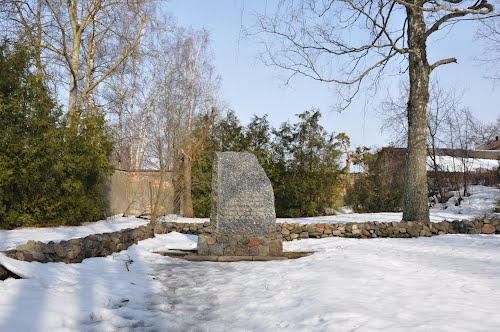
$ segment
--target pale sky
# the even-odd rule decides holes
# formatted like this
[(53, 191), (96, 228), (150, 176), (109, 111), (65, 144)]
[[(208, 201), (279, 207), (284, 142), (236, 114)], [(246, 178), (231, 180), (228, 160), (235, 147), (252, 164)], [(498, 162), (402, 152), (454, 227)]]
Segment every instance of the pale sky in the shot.
[[(388, 84), (381, 87), (375, 99), (371, 96), (361, 94), (350, 108), (341, 113), (331, 110), (335, 103), (335, 86), (303, 78), (294, 79), (287, 87), (283, 85), (285, 74), (276, 68), (265, 66), (258, 58), (259, 46), (254, 39), (241, 39), (241, 28), (252, 24), (252, 15), (254, 11), (263, 12), (269, 4), (264, 0), (212, 0), (171, 0), (163, 4), (168, 12), (175, 16), (179, 25), (206, 29), (210, 32), (216, 70), (222, 79), (222, 98), (229, 104), (243, 124), (247, 124), (252, 114), (263, 115), (267, 113), (272, 125), (276, 127), (286, 120), (296, 121), (294, 115), (312, 108), (319, 108), (323, 115), (322, 125), (329, 131), (346, 132), (354, 146), (385, 146), (390, 136), (380, 132), (381, 122), (376, 110), (380, 108), (380, 100), (387, 95), (387, 91), (396, 91), (400, 78), (396, 77), (387, 78)], [(462, 105), (469, 108), (475, 117), (485, 122), (493, 122), (500, 114), (500, 107), (496, 101), (500, 99), (500, 86), (495, 87), (492, 82), (483, 78), (487, 73), (487, 69), (474, 59), (481, 55), (482, 43), (475, 40), (473, 26), (466, 22), (458, 25), (443, 38), (433, 41), (428, 45), (430, 62), (447, 57), (457, 57), (458, 63), (439, 67), (432, 75), (437, 75), (443, 86), (460, 91), (464, 91)]]

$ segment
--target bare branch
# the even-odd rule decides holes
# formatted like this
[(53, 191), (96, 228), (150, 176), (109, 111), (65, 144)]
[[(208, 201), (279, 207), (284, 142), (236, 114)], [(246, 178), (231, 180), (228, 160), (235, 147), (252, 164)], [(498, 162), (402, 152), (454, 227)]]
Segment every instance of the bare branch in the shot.
[(452, 63), (457, 63), (457, 59), (455, 58), (446, 58), (448, 59), (443, 59), (435, 62), (435, 63), (430, 66), (430, 70), (432, 71), (439, 66)]

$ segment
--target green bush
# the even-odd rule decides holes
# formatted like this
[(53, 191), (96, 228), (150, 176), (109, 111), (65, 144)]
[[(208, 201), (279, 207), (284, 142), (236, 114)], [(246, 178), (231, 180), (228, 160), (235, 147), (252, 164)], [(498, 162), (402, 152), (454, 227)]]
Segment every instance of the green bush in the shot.
[(28, 49), (16, 44), (12, 45), (4, 41), (0, 48), (0, 70), (2, 77), (0, 84), (0, 228), (10, 228), (24, 226), (69, 225), (101, 219), (106, 216), (107, 206), (104, 190), (104, 180), (111, 170), (109, 159), (112, 147), (110, 136), (106, 133), (104, 118), (100, 115), (86, 116), (76, 125), (69, 128), (60, 109), (55, 104), (41, 77), (32, 72), (32, 58)]
[(375, 154), (365, 154), (364, 159), (365, 166), (368, 170), (367, 174), (360, 175), (355, 181), (353, 185), (347, 191), (345, 200), (347, 204), (353, 207), (354, 211), (359, 213), (380, 212), (398, 212), (402, 210), (404, 181), (404, 150), (388, 148), (384, 148)]
[(342, 171), (339, 161), (342, 154), (340, 150), (341, 140), (348, 140), (347, 136), (328, 134), (319, 123), (322, 114), (316, 110), (311, 110), (298, 115), (299, 121), (293, 124), (285, 123), (277, 130), (272, 128), (265, 114), (263, 117), (254, 116), (246, 127), (242, 127), (234, 114), (230, 112), (226, 118), (221, 119), (213, 126), (200, 154), (193, 164), (193, 203), (196, 217), (206, 217), (210, 215), (212, 158), (214, 151), (248, 151), (255, 154), (270, 180), (274, 188), (276, 213), (278, 217), (293, 217), (314, 216), (323, 214), (326, 207), (332, 207), (341, 195), (341, 177)]

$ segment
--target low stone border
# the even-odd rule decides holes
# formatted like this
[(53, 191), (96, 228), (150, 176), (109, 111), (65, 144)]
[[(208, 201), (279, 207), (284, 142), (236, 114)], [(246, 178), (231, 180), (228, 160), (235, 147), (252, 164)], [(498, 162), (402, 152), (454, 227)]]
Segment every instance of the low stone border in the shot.
[(183, 259), (190, 261), (201, 261), (224, 262), (229, 262), (252, 261), (266, 261), (281, 260), (296, 259), (308, 256), (314, 253), (312, 252), (283, 252), (281, 256), (223, 256), (213, 255), (201, 256), (197, 254), (195, 250), (172, 250), (174, 251), (160, 252), (154, 252), (157, 254), (170, 257)]
[(263, 261), (284, 260), (288, 260), (288, 257), (284, 256), (210, 256), (212, 255), (206, 256), (200, 256), (196, 254), (190, 254), (192, 255), (180, 256), (176, 257), (179, 258), (190, 261), (201, 261), (224, 262), (229, 262), (250, 261)]
[(379, 237), (402, 238), (407, 238), (423, 236), (432, 236), (444, 234), (500, 234), (500, 218), (488, 219), (469, 221), (462, 221), (456, 220), (451, 222), (445, 221), (437, 223), (413, 222), (372, 222), (337, 224), (330, 224), (326, 223), (318, 224), (293, 224), (286, 223), (278, 224), (277, 228), (283, 236), (283, 239), (287, 241), (310, 238), (340, 237), (353, 238), (375, 238)]
[[(46, 243), (35, 241), (29, 241), (13, 250), (4, 253), (10, 257), (25, 261), (78, 263), (89, 257), (103, 257), (126, 249), (139, 241), (152, 237), (156, 234), (163, 234), (175, 231), (181, 233), (199, 235), (216, 234), (208, 222), (202, 223), (180, 223), (169, 221), (153, 226), (149, 224), (133, 229), (127, 229), (111, 233), (97, 234), (56, 243), (52, 242)], [(500, 218), (492, 218), (469, 221), (462, 221), (456, 220), (451, 222), (445, 221), (437, 223), (413, 222), (372, 222), (337, 224), (324, 223), (314, 224), (280, 223), (276, 224), (276, 232), (281, 235), (284, 241), (312, 238), (340, 237), (353, 238), (368, 238), (387, 237), (406, 238), (422, 236), (433, 236), (443, 234), (500, 234)], [(0, 265), (0, 279), (15, 275)]]
[(24, 261), (35, 261), (44, 263), (51, 262), (80, 263), (84, 258), (97, 257), (103, 257), (126, 249), (139, 241), (149, 238), (154, 237), (154, 228), (148, 225), (144, 225), (134, 229), (126, 229), (116, 232), (90, 235), (85, 237), (61, 241), (57, 243), (51, 241), (47, 243), (36, 241), (29, 241), (25, 244), (19, 246), (14, 250), (4, 252), (9, 257)]
[[(500, 234), (500, 218), (490, 218), (492, 219), (443, 221), (438, 223), (412, 222), (379, 222), (375, 221), (371, 222), (349, 223), (327, 223), (309, 224), (287, 223), (276, 223), (276, 229), (277, 233), (281, 233), (284, 241), (290, 241), (309, 238), (341, 237), (354, 238), (368, 238), (387, 237), (406, 238), (424, 236), (432, 236), (444, 234)], [(166, 222), (155, 227), (155, 233), (160, 234), (167, 233), (174, 231), (181, 233), (198, 235), (203, 234), (215, 234), (214, 229), (210, 226), (209, 222), (201, 223), (188, 223)]]

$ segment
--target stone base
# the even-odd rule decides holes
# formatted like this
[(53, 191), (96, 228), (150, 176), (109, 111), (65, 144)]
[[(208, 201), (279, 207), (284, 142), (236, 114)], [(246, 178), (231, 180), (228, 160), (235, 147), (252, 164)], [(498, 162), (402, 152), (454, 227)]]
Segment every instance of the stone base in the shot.
[(204, 234), (198, 236), (198, 255), (203, 256), (257, 256), (264, 257), (266, 256), (279, 257), (283, 256), (282, 235), (275, 233), (264, 236), (260, 235), (254, 236), (250, 235), (224, 234), (216, 233), (208, 235)]
[(211, 256), (191, 255), (187, 255), (179, 258), (190, 261), (200, 261), (223, 262), (230, 262), (253, 261), (263, 261), (284, 260), (288, 260), (289, 258), (285, 256), (276, 256), (278, 257), (270, 256)]

